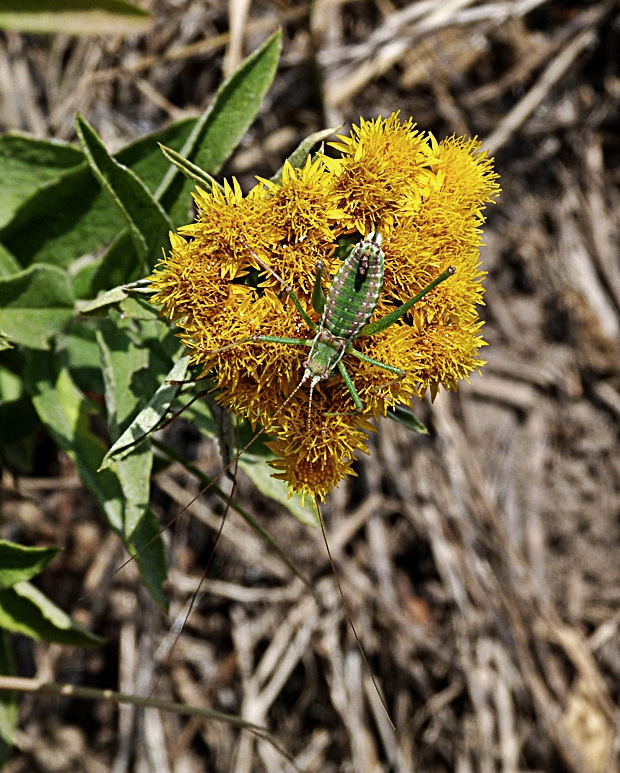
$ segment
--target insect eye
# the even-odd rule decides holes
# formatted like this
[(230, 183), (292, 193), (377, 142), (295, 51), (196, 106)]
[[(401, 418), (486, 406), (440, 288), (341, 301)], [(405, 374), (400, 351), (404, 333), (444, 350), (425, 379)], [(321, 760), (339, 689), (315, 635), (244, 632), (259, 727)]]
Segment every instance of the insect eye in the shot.
[(307, 360), (302, 363), (302, 364), (304, 368), (307, 368), (308, 366), (308, 362)]

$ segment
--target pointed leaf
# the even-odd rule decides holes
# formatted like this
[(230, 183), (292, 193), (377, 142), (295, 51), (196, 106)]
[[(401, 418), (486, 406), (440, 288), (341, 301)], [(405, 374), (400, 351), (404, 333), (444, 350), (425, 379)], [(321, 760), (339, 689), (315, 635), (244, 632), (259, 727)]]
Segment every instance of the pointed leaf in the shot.
[(46, 565), (56, 556), (59, 550), (55, 548), (26, 547), (6, 540), (0, 540), (0, 590), (7, 588), (19, 582), (30, 579), (41, 572)]
[(65, 171), (84, 162), (84, 156), (80, 149), (67, 143), (36, 139), (25, 134), (9, 133), (0, 137), (0, 176), (3, 182), (0, 188), (0, 228), (7, 224), (21, 205), (45, 182), (55, 179)]
[(143, 441), (121, 460), (117, 461), (114, 466), (122, 487), (124, 496), (124, 533), (127, 540), (131, 540), (138, 526), (145, 516), (149, 505), (150, 487), (150, 478), (153, 458), (150, 441)]
[(106, 469), (114, 462), (123, 458), (130, 453), (134, 445), (154, 430), (168, 411), (172, 402), (176, 397), (181, 387), (178, 382), (185, 380), (189, 363), (189, 357), (185, 356), (176, 362), (163, 383), (155, 393), (145, 408), (140, 412), (107, 453), (99, 469)]
[(132, 555), (135, 555), (142, 581), (152, 597), (165, 612), (168, 608), (168, 602), (163, 593), (163, 585), (167, 578), (167, 570), (168, 564), (164, 542), (161, 536), (161, 527), (152, 511), (149, 507), (136, 528), (128, 547)]
[(160, 144), (160, 147), (164, 156), (168, 161), (179, 169), (184, 176), (209, 193), (214, 186), (222, 190), (222, 186), (209, 174), (183, 157), (175, 151)]
[(92, 35), (111, 34), (119, 35), (132, 34), (148, 30), (153, 19), (148, 12), (124, 0), (0, 0), (0, 27), (26, 32)]
[[(0, 233), (0, 239), (24, 267), (37, 261), (67, 266), (84, 254), (95, 252), (122, 232), (124, 224), (112, 199), (101, 187), (85, 161), (82, 165), (68, 169), (55, 179), (44, 182), (38, 190), (20, 206), (11, 221)], [(192, 118), (176, 122), (164, 130), (147, 135), (125, 147), (114, 156), (116, 160), (133, 170), (152, 192), (156, 189), (170, 165), (161, 153), (157, 143), (161, 142), (174, 149), (180, 149), (197, 121)], [(124, 275), (118, 282), (110, 275), (109, 283), (105, 284), (105, 274), (100, 279), (99, 289), (107, 289), (126, 282)]]
[(93, 300), (78, 304), (79, 313), (85, 316), (99, 316), (106, 317), (108, 311), (111, 307), (118, 308), (119, 304), (128, 297), (128, 293), (124, 285), (120, 285), (104, 293)]
[(428, 430), (424, 424), (418, 419), (415, 416), (412, 411), (400, 405), (396, 405), (388, 408), (387, 415), (390, 419), (396, 421), (408, 429), (419, 434), (428, 434)]
[(47, 348), (50, 337), (59, 331), (71, 318), (73, 314), (74, 299), (71, 285), (67, 274), (56, 266), (34, 265), (30, 268), (8, 277), (0, 278), (0, 329), (14, 342), (38, 349)]
[[(275, 76), (281, 48), (281, 30), (271, 36), (263, 45), (249, 56), (219, 89), (213, 102), (197, 121), (190, 135), (179, 152), (180, 156), (211, 175), (217, 174), (245, 134), (257, 115), (263, 99)], [(166, 210), (170, 211), (184, 189), (179, 170), (173, 167), (168, 172), (155, 194)]]
[[(337, 126), (330, 128), (321, 130), (310, 135), (304, 139), (287, 159), (288, 163), (294, 168), (300, 168), (304, 166), (309, 156), (312, 149), (315, 145), (328, 137), (337, 131), (341, 127)], [(280, 183), (282, 176), (282, 166), (271, 179), (272, 182)]]
[(102, 639), (92, 634), (77, 624), (38, 589), (25, 580), (5, 590), (0, 590), (0, 628), (29, 636), (35, 639), (75, 646), (97, 646), (103, 643)]
[[(162, 350), (157, 351), (161, 343), (162, 347), (166, 342), (151, 338), (144, 332), (139, 338), (134, 338), (130, 333), (128, 321), (123, 321), (123, 326), (110, 320), (100, 322), (97, 338), (100, 349), (102, 369), (104, 379), (106, 404), (111, 438), (115, 442), (152, 398), (162, 383), (171, 366), (171, 362)], [(163, 323), (158, 321), (144, 324), (151, 329), (156, 325), (163, 335), (172, 340), (173, 346), (178, 347), (178, 342)]]
[(111, 196), (128, 224), (137, 251), (147, 271), (154, 266), (163, 248), (168, 244), (167, 236), (173, 225), (162, 207), (153, 197), (144, 183), (128, 168), (110, 156), (98, 136), (82, 116), (76, 116), (76, 130), (92, 171)]

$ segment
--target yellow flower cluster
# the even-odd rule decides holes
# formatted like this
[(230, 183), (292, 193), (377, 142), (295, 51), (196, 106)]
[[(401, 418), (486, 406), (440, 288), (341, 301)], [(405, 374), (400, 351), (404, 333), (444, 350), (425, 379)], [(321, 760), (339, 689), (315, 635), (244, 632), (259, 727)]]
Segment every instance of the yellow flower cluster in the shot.
[[(216, 383), (219, 403), (256, 424), (260, 423), (274, 439), (269, 445), (278, 458), (272, 464), (293, 490), (323, 498), (351, 468), (354, 450), (364, 450), (369, 418), (383, 415), (390, 404), (407, 404), (430, 388), (433, 397), (440, 385), (450, 389), (484, 363), (477, 354), (483, 343), (476, 306), (483, 303), (479, 252), (484, 206), (500, 192), (492, 165), (477, 141), (452, 137), (438, 143), (432, 135), (416, 131), (411, 120), (402, 123), (396, 113), (385, 120), (364, 121), (332, 145), (341, 156), (333, 159), (322, 153), (299, 169), (285, 163), (280, 183), (261, 180), (245, 197), (236, 181), (210, 193), (199, 190), (194, 196), (199, 213), (195, 222), (171, 235), (172, 251), (152, 275), (153, 301), (179, 326), (194, 364), (200, 364)], [(451, 265), (456, 273), (413, 307), (412, 311), (380, 334), (355, 338), (353, 346), (364, 354), (405, 371), (405, 378), (395, 382), (390, 373), (346, 353), (343, 361), (364, 405), (363, 415), (356, 411), (351, 395), (338, 372), (316, 385), (310, 417), (307, 385), (286, 401), (302, 378), (308, 347), (250, 340), (259, 335), (312, 339), (314, 335), (277, 279), (260, 265), (264, 263), (294, 289), (311, 319), (319, 321), (311, 302), (317, 260), (324, 262), (327, 277), (333, 277), (341, 262), (336, 248), (344, 237), (355, 243), (375, 229), (381, 232), (385, 257), (384, 285), (372, 322), (409, 300)]]

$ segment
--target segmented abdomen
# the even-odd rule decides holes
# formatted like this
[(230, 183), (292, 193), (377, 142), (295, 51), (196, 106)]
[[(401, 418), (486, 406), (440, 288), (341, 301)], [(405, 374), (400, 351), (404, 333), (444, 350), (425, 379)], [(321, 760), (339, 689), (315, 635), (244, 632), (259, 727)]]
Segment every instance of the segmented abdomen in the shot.
[(379, 232), (371, 232), (366, 238), (358, 243), (349, 254), (336, 274), (328, 292), (320, 325), (333, 335), (341, 338), (350, 339), (356, 336), (375, 310), (382, 289), (384, 273), (384, 256), (381, 246), (382, 240)]

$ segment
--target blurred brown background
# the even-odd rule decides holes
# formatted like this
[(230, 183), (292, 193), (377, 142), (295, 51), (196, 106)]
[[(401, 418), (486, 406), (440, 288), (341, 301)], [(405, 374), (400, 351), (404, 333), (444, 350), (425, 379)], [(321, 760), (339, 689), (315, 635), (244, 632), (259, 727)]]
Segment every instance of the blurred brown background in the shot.
[[(422, 0), (316, 0), (312, 4), (285, 0), (145, 0), (157, 18), (149, 34), (120, 39), (4, 34), (0, 40), (0, 128), (73, 141), (75, 111), (82, 111), (112, 151), (167, 122), (205, 109), (225, 74), (281, 24), (285, 45), (278, 74), (258, 119), (225, 170), (248, 188), (257, 174), (270, 176), (304, 136), (318, 129), (400, 111), (440, 138), (453, 133), (479, 136), (495, 158), (504, 193), (490, 211), (482, 259), (488, 272), (484, 335), (489, 344), (483, 376), (418, 408), (432, 434), (421, 438), (386, 420), (371, 439), (372, 453), (355, 464), (359, 477), (342, 484), (325, 507), (329, 539), (353, 618), (397, 728), (388, 724), (351, 633), (320, 536), (262, 497), (240, 473), (235, 496), (277, 536), (317, 585), (316, 600), (232, 511), (202, 595), (170, 657), (171, 623), (180, 620), (212, 546), (221, 505), (207, 497), (194, 504), (169, 534), (172, 612), (167, 619), (141, 591), (133, 566), (112, 576), (124, 553), (66, 460), (42, 439), (37, 476), (18, 480), (5, 470), (3, 516), (13, 539), (66, 548), (41, 579), (42, 589), (108, 641), (104, 648), (88, 652), (17, 640), (20, 673), (162, 697), (217, 708), (268, 726), (305, 772), (603, 773), (618, 770), (620, 667), (620, 275), (618, 234), (620, 226), (620, 9), (617, 2)], [(292, 770), (271, 747), (224, 725), (127, 708), (31, 696), (23, 700), (17, 755), (5, 769), (11, 773), (206, 773)], [(178, 469), (159, 476), (153, 502), (163, 524), (192, 498), (195, 488)], [(179, 420), (167, 437), (211, 474), (221, 466), (216, 451)]]

